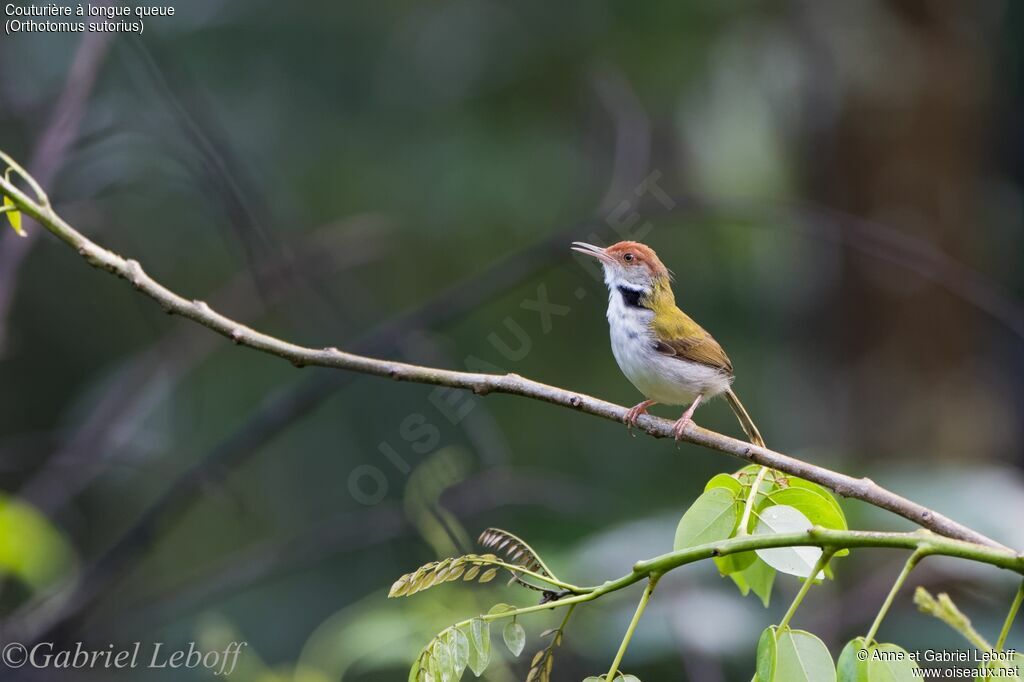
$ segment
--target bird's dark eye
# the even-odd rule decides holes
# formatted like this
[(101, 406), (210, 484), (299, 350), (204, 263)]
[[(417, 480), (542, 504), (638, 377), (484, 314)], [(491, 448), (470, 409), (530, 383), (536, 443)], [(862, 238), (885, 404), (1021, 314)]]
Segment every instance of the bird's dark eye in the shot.
[(623, 258), (626, 262), (630, 262), (634, 260), (634, 256), (630, 253), (626, 253), (623, 257)]

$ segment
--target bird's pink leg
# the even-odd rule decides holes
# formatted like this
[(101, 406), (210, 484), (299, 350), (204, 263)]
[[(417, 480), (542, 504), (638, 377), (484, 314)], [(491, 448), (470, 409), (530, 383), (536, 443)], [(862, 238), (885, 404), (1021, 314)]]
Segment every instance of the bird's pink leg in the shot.
[(623, 419), (630, 433), (632, 433), (632, 428), (636, 426), (637, 421), (640, 415), (647, 413), (647, 408), (657, 403), (656, 401), (650, 400), (646, 400), (629, 409)]
[(690, 421), (696, 409), (702, 400), (703, 395), (697, 395), (693, 402), (673, 425), (673, 433), (677, 442), (681, 440), (683, 432)]

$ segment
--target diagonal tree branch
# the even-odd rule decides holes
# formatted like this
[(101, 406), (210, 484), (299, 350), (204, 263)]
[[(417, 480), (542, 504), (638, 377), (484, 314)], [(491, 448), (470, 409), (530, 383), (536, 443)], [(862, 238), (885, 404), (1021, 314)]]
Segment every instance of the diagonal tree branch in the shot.
[[(41, 184), (50, 185), (78, 137), (78, 128), (95, 83), (102, 69), (112, 38), (111, 33), (86, 33), (77, 49), (63, 89), (55, 105), (52, 115), (29, 160), (28, 169)], [(0, 237), (0, 355), (4, 352), (7, 341), (9, 319), (20, 269), (35, 243), (35, 233), (29, 232), (26, 239), (18, 239), (14, 233), (7, 231)]]
[[(284, 359), (299, 367), (310, 365), (345, 370), (397, 380), (471, 390), (477, 394), (502, 393), (535, 399), (615, 421), (623, 420), (626, 409), (612, 403), (512, 374), (500, 375), (454, 371), (380, 359), (348, 353), (335, 348), (309, 348), (262, 333), (216, 311), (203, 301), (186, 299), (151, 278), (137, 261), (123, 258), (91, 241), (68, 224), (40, 197), (37, 203), (10, 182), (0, 176), (0, 193), (9, 197), (21, 210), (79, 253), (90, 264), (127, 280), (138, 290), (159, 303), (165, 312), (182, 316), (225, 336), (234, 342)], [(883, 488), (867, 478), (856, 478), (802, 461), (784, 454), (750, 444), (691, 424), (684, 434), (683, 440), (821, 484), (843, 496), (858, 499), (895, 513), (939, 534), (973, 543), (1006, 549), (1003, 545), (939, 513)], [(672, 421), (647, 415), (637, 425), (653, 437), (672, 438)], [(1, 151), (0, 158), (13, 167), (18, 165)]]

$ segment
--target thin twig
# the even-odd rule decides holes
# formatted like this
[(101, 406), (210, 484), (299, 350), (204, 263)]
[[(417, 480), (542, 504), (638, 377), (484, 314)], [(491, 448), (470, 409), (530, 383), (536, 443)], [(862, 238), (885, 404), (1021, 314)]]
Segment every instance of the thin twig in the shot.
[(823, 550), (819, 558), (813, 567), (810, 573), (805, 579), (793, 601), (781, 620), (778, 626), (780, 630), (789, 626), (791, 620), (811, 587), (828, 564), (837, 550), (831, 546)]
[(922, 549), (918, 549), (910, 556), (890, 590), (885, 600), (865, 637), (865, 641), (868, 646), (871, 646), (882, 622), (889, 610), (897, 594), (911, 572), (923, 557), (927, 555), (927, 551)]
[(604, 679), (610, 681), (615, 680), (615, 678), (622, 660), (638, 624), (649, 602), (660, 576), (655, 574), (651, 576), (645, 589), (632, 619), (629, 625), (618, 650)]
[[(216, 311), (203, 301), (186, 299), (150, 277), (137, 261), (124, 258), (94, 243), (69, 225), (49, 207), (40, 206), (11, 183), (0, 177), (0, 191), (11, 198), (22, 210), (75, 250), (92, 265), (126, 279), (139, 291), (156, 301), (169, 314), (179, 315), (211, 329), (236, 343), (285, 359), (297, 367), (318, 366), (351, 371), (398, 380), (470, 390), (476, 394), (503, 393), (540, 400), (621, 423), (627, 408), (582, 394), (528, 379), (512, 373), (501, 375), (454, 371), (380, 359), (348, 353), (332, 347), (319, 349), (306, 347), (262, 333)], [(683, 435), (683, 440), (818, 483), (845, 497), (852, 497), (893, 512), (924, 527), (946, 536), (992, 547), (1006, 548), (999, 543), (941, 514), (885, 489), (866, 478), (856, 478), (820, 467), (789, 456), (690, 424)], [(672, 421), (644, 414), (637, 425), (653, 437), (673, 438)], [(9, 163), (14, 161), (1, 151), (0, 157)]]
[(1024, 600), (1024, 582), (1022, 582), (1011, 605), (1010, 609), (1005, 620), (995, 647), (996, 651), (1002, 651), (1017, 614)]

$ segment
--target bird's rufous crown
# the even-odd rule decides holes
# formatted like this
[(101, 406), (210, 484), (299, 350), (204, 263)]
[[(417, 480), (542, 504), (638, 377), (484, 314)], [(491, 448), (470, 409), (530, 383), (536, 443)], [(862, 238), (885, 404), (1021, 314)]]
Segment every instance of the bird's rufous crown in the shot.
[(654, 277), (670, 277), (670, 272), (657, 256), (653, 249), (641, 243), (633, 241), (621, 241), (608, 247), (604, 252), (621, 264), (628, 266), (646, 266), (651, 272)]

